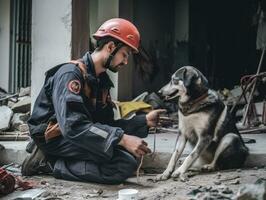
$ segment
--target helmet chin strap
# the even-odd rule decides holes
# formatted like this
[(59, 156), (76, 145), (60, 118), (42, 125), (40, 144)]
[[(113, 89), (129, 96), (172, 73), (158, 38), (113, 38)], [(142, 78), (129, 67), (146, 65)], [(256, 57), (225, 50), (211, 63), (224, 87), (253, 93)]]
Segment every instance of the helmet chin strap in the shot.
[(118, 72), (113, 69), (112, 68), (110, 65), (111, 62), (113, 58), (118, 51), (123, 45), (124, 47), (124, 44), (122, 43), (118, 43), (115, 49), (114, 50), (109, 56), (104, 66), (107, 70), (108, 69), (113, 72)]

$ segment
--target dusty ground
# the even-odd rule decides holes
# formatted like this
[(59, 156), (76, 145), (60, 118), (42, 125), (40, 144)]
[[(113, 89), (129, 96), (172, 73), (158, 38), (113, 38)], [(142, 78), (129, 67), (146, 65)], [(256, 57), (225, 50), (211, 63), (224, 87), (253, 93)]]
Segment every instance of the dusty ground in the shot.
[(168, 200), (173, 199), (177, 200), (182, 199), (201, 199), (200, 196), (212, 194), (217, 196), (212, 199), (232, 199), (236, 194), (239, 188), (243, 185), (253, 183), (260, 178), (266, 178), (266, 167), (257, 169), (257, 168), (250, 169), (234, 170), (210, 173), (193, 176), (186, 182), (175, 181), (171, 179), (163, 182), (159, 182), (155, 183), (151, 181), (156, 175), (141, 175), (139, 185), (136, 178), (130, 178), (126, 183), (118, 185), (105, 185), (58, 180), (48, 176), (36, 176), (32, 179), (38, 183), (38, 187), (46, 190), (39, 199), (46, 200), (69, 199), (73, 200), (96, 199), (117, 199), (118, 190), (125, 188), (135, 188), (139, 190), (139, 199), (152, 200), (166, 199)]

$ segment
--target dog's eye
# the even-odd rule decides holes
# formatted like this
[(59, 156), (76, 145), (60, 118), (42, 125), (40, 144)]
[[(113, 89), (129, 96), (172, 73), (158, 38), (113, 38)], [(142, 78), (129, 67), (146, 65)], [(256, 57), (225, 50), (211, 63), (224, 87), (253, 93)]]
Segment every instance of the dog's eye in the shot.
[(172, 79), (173, 83), (173, 84), (177, 85), (178, 84), (180, 79), (178, 78), (174, 78)]

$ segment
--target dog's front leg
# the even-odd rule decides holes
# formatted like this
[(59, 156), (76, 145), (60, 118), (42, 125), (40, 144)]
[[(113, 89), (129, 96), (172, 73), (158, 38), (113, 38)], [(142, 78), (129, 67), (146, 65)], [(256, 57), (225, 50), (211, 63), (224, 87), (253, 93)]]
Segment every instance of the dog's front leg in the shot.
[(183, 150), (184, 150), (185, 146), (187, 140), (183, 134), (181, 134), (179, 138), (179, 143), (178, 147), (173, 153), (166, 169), (163, 173), (157, 176), (156, 179), (157, 181), (162, 180), (164, 180), (168, 179), (171, 175), (175, 168), (176, 163), (178, 159), (179, 159), (182, 154)]
[(203, 150), (208, 147), (212, 139), (207, 136), (204, 137), (206, 138), (200, 138), (197, 143), (196, 145), (192, 151), (189, 155), (184, 161), (182, 165), (176, 170), (174, 172), (172, 175), (173, 179), (174, 178), (180, 177), (181, 180), (185, 180), (187, 179), (185, 175), (185, 173), (188, 169), (199, 157)]

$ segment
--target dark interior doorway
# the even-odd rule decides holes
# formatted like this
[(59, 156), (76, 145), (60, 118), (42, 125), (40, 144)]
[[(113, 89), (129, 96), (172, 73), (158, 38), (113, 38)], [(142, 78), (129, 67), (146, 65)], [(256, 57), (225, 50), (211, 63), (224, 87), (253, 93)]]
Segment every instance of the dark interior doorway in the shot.
[[(257, 10), (258, 1), (242, 0), (228, 1), (230, 0), (217, 1), (206, 0), (202, 1), (190, 1), (189, 18), (190, 16), (189, 27), (190, 30), (189, 35), (189, 59), (191, 64), (199, 68), (207, 77), (209, 79), (210, 85), (216, 89), (225, 87), (231, 89), (234, 85), (239, 84), (240, 77), (247, 74), (254, 74), (256, 73), (261, 51), (256, 49), (257, 22), (254, 20)], [(262, 71), (265, 71), (265, 61), (262, 67)]]
[[(239, 84), (240, 78), (244, 75), (256, 73), (259, 60), (261, 54), (261, 50), (256, 50), (257, 23), (254, 19), (256, 15), (259, 0), (237, 0), (233, 1), (225, 0), (216, 1), (208, 0), (199, 1), (179, 0), (171, 0), (165, 1), (155, 0), (151, 1), (135, 0), (133, 4), (133, 21), (140, 30), (143, 45), (155, 62), (155, 71), (151, 80), (142, 80), (135, 69), (133, 73), (133, 97), (134, 97), (145, 91), (151, 92), (156, 91), (169, 81), (171, 74), (179, 68), (185, 65), (192, 65), (200, 69), (207, 77), (212, 88), (217, 89), (221, 89), (225, 88), (232, 89), (235, 85)], [(188, 36), (181, 37), (177, 38), (178, 31), (183, 30), (187, 22), (188, 29)], [(261, 71), (266, 71), (266, 62), (264, 60)], [(188, 8), (187, 15), (181, 15), (179, 14)]]
[[(149, 92), (158, 91), (169, 79), (178, 66), (183, 65), (188, 62), (188, 45), (187, 41), (181, 41), (181, 39), (177, 39), (177, 34), (182, 35), (182, 40), (187, 39), (188, 35), (180, 33), (175, 29), (177, 22), (176, 10), (179, 6), (178, 1), (172, 0), (165, 1), (155, 0), (151, 1), (135, 0), (134, 3), (134, 15), (133, 19), (141, 34), (142, 45), (150, 56), (153, 62), (153, 72), (149, 80), (142, 80), (136, 69), (133, 72), (134, 79), (133, 90), (133, 95), (134, 97), (145, 91)], [(184, 19), (181, 23), (187, 23)], [(183, 6), (187, 5), (186, 1), (181, 0), (186, 4)], [(185, 14), (187, 19), (188, 14)]]

